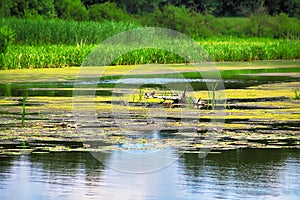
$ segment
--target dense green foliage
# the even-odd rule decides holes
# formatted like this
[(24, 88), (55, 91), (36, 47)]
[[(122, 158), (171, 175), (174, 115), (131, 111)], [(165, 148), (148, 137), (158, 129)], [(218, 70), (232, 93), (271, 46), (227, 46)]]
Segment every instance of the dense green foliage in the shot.
[(100, 23), (94, 22), (81, 22), (62, 20), (32, 20), (12, 18), (8, 18), (6, 19), (0, 20), (0, 26), (6, 26), (11, 28), (15, 33), (15, 44), (43, 45), (44, 44), (65, 44), (72, 45), (80, 43), (91, 44), (98, 44), (105, 39), (120, 32), (139, 27), (132, 23), (123, 22), (105, 21)]
[(89, 9), (90, 20), (97, 21), (111, 20), (120, 21), (129, 21), (130, 19), (132, 20), (130, 16), (124, 12), (122, 11), (124, 10), (119, 9), (115, 3), (111, 3), (107, 2), (106, 3), (100, 4), (96, 4), (92, 5)]
[(129, 14), (142, 15), (146, 13), (150, 13), (157, 9), (163, 10), (165, 6), (170, 5), (178, 7), (184, 6), (193, 11), (203, 14), (211, 14), (218, 17), (231, 16), (248, 16), (253, 14), (262, 13), (273, 15), (284, 13), (291, 17), (300, 17), (300, 0), (129, 0), (131, 1), (125, 0), (2, 0), (0, 3), (0, 17), (7, 17), (11, 16), (22, 17), (35, 17), (40, 16), (48, 18), (59, 17), (64, 19), (87, 20), (90, 9), (94, 6), (109, 2), (110, 3), (114, 3), (123, 11)]
[[(208, 53), (214, 61), (239, 61), (285, 59), (300, 59), (300, 41), (295, 41), (254, 38), (247, 39), (229, 38), (212, 38), (208, 40), (201, 40), (199, 43)], [(43, 68), (73, 66), (80, 66), (83, 62), (88, 54), (97, 46), (93, 45), (77, 44), (79, 45), (47, 45), (39, 46), (17, 45), (10, 47), (7, 54), (5, 66), (7, 67), (1, 69), (30, 68)], [(183, 63), (188, 61), (173, 53), (157, 49), (140, 49), (126, 54), (113, 61), (113, 65), (143, 64), (154, 63), (164, 64), (169, 63)], [(177, 47), (183, 51), (187, 48), (182, 46)], [(115, 48), (112, 44), (111, 50)], [(119, 48), (123, 48), (121, 45)], [(109, 51), (110, 49), (105, 49)]]
[(300, 20), (295, 18), (290, 18), (285, 14), (281, 14), (272, 17), (268, 15), (262, 14), (253, 15), (248, 18), (217, 18), (211, 15), (202, 15), (192, 11), (184, 7), (166, 6), (163, 11), (159, 11), (146, 15), (144, 18), (140, 19), (140, 23), (149, 26), (154, 26), (165, 27), (179, 31), (195, 38), (230, 35), (230, 36), (241, 37), (260, 37), (283, 38), (289, 38), (300, 39)]
[(246, 39), (232, 38), (211, 38), (204, 40), (200, 41), (200, 43), (213, 59), (215, 61), (235, 61), (264, 60), (287, 59), (300, 59), (300, 41), (290, 40), (278, 40), (262, 38), (250, 38)]
[[(38, 19), (55, 19), (57, 18), (76, 21), (93, 21), (102, 22), (106, 21), (125, 22), (142, 26), (153, 26), (169, 28), (186, 34), (196, 39), (205, 37), (218, 36), (251, 37), (262, 37), (300, 39), (300, 0), (290, 0), (286, 1), (278, 0), (273, 1), (267, 0), (240, 0), (236, 1), (200, 0), (196, 1), (186, 0), (134, 0), (130, 1), (118, 0), (107, 1), (105, 0), (32, 0), (3, 0), (0, 4), (0, 17), (7, 17), (14, 16), (20, 18), (31, 19), (37, 19), (32, 22), (11, 20), (5, 20), (2, 24), (9, 23), (8, 26), (14, 26), (13, 29), (21, 27), (21, 31), (15, 30), (17, 32), (24, 31), (24, 26), (31, 26), (27, 29), (39, 39), (39, 34), (44, 34), (45, 31), (53, 31), (53, 26), (58, 25), (58, 35), (64, 35), (60, 32), (65, 31), (69, 35), (74, 36), (74, 34), (67, 32), (72, 29), (78, 29), (77, 38), (85, 40), (87, 38), (80, 38), (83, 28), (96, 36), (100, 32), (96, 24), (61, 22), (54, 20), (39, 22)], [(20, 40), (28, 42), (26, 37), (21, 39), (20, 34), (16, 33)], [(230, 18), (216, 17), (217, 16), (235, 16)], [(100, 40), (93, 40), (88, 39), (93, 43)], [(37, 25), (41, 25), (37, 32)], [(247, 16), (246, 18), (238, 17), (237, 16)], [(109, 29), (106, 29), (101, 32), (106, 35), (104, 32)], [(84, 27), (78, 27), (81, 25), (88, 25)]]
[(0, 69), (2, 68), (6, 68), (6, 64), (5, 59), (6, 61), (6, 53), (9, 46), (13, 41), (14, 39), (14, 33), (11, 29), (6, 26), (2, 26), (1, 28), (0, 26)]
[(166, 27), (186, 34), (197, 40), (202, 38), (221, 37), (225, 36), (246, 38), (251, 37), (259, 37), (291, 39), (298, 40), (300, 37), (300, 20), (294, 18), (290, 18), (283, 14), (273, 17), (265, 15), (259, 16), (253, 16), (249, 18), (216, 18), (210, 15), (203, 16), (203, 15), (192, 13), (188, 9), (169, 6), (165, 13), (157, 12), (141, 19), (136, 23), (107, 21), (99, 22), (82, 22), (52, 19), (50, 20), (6, 18), (0, 20), (0, 26), (6, 26), (10, 28), (14, 31), (16, 40), (15, 41), (16, 44), (28, 44), (33, 45), (40, 44), (65, 44), (72, 45), (82, 42), (86, 44), (98, 44), (105, 39), (117, 33), (142, 26), (138, 23), (150, 26)]
[(89, 45), (75, 45), (71, 46), (65, 45), (44, 45), (42, 46), (16, 45), (10, 47), (6, 56), (5, 63), (1, 69), (39, 68), (43, 68), (73, 66), (80, 66), (83, 62), (86, 55), (92, 50), (93, 46)]
[(6, 26), (2, 26), (0, 29), (0, 54), (5, 54), (7, 50), (7, 47), (13, 42), (14, 38), (14, 33), (11, 29)]
[[(103, 0), (2, 0), (0, 4), (0, 28), (1, 56), (0, 69), (19, 68), (59, 67), (68, 66), (80, 66), (87, 55), (95, 46), (111, 36), (130, 29), (146, 26), (163, 27), (178, 31), (187, 35), (200, 42), (214, 61), (234, 61), (272, 59), (300, 59), (300, 54), (300, 2), (293, 0), (284, 1), (280, 0), (271, 1), (267, 0), (224, 1), (212, 0), (200, 0), (196, 1), (182, 0), (134, 0), (130, 1), (118, 0), (107, 1)], [(181, 63), (187, 61), (176, 54), (155, 49), (142, 49), (126, 54), (116, 60), (111, 64), (169, 63)], [(217, 16), (230, 16), (228, 17), (215, 17)]]

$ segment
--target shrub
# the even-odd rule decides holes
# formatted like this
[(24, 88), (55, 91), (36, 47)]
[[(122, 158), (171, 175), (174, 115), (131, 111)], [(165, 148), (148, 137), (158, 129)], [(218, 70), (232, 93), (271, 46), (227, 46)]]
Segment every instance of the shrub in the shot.
[(130, 19), (129, 15), (123, 12), (123, 10), (119, 9), (115, 3), (106, 2), (102, 4), (96, 4), (92, 5), (89, 9), (89, 19), (91, 20), (98, 21), (111, 20), (118, 21), (122, 21), (129, 20)]
[(210, 30), (208, 25), (214, 25), (210, 23), (212, 16), (206, 17), (203, 16), (199, 13), (197, 13), (183, 6), (179, 7), (169, 5), (164, 7), (162, 11), (156, 8), (153, 14), (149, 14), (145, 17), (139, 20), (140, 23), (147, 26), (155, 26), (167, 28), (186, 34), (195, 38), (211, 36), (213, 32)]
[(299, 20), (297, 24), (297, 19), (291, 18), (287, 15), (283, 13), (282, 13), (275, 17), (274, 28), (275, 38), (297, 39), (299, 39), (300, 37), (300, 27)]
[(64, 19), (70, 20), (83, 21), (88, 19), (88, 12), (84, 5), (82, 4), (80, 0), (56, 0), (55, 5), (55, 7), (58, 17)]

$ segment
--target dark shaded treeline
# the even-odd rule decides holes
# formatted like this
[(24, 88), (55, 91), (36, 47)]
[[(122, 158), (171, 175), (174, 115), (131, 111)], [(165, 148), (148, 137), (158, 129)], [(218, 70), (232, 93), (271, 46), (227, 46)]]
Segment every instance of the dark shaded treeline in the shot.
[(0, 0), (0, 17), (9, 17), (13, 16), (17, 17), (34, 18), (38, 17), (49, 18), (57, 18), (77, 20), (96, 20), (108, 18), (113, 14), (118, 15), (120, 19), (124, 19), (129, 15), (143, 15), (148, 13), (152, 13), (156, 10), (163, 11), (165, 6), (172, 5), (176, 7), (185, 7), (195, 12), (203, 14), (210, 14), (219, 17), (230, 17), (247, 16), (264, 13), (270, 15), (277, 15), (281, 13), (285, 13), (290, 17), (295, 17), (300, 18), (300, 0), (129, 0), (131, 1), (123, 0)]

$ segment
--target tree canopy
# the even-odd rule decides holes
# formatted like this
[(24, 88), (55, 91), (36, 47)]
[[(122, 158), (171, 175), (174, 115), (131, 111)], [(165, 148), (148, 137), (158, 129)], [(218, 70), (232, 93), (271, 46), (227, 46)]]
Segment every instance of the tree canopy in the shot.
[(125, 15), (142, 15), (150, 13), (154, 13), (157, 9), (163, 11), (166, 6), (171, 5), (177, 7), (184, 7), (196, 13), (213, 15), (219, 17), (230, 17), (249, 16), (261, 13), (271, 15), (277, 15), (281, 13), (285, 13), (290, 17), (295, 17), (300, 18), (300, 0), (133, 0), (129, 1), (125, 0), (0, 0), (0, 17), (8, 17), (12, 16), (16, 17), (33, 18), (41, 17), (46, 18), (55, 18), (70, 19), (79, 21), (86, 20), (102, 20), (106, 17), (109, 19), (116, 17), (116, 20), (121, 19), (126, 19)]

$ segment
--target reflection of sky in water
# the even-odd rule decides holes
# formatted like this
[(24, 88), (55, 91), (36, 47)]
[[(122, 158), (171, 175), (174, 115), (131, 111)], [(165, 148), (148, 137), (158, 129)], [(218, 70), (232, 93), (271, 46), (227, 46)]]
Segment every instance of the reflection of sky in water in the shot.
[[(107, 157), (105, 168), (101, 167), (91, 155), (85, 157), (80, 153), (79, 159), (74, 159), (64, 162), (61, 158), (68, 159), (68, 154), (64, 157), (60, 157), (56, 154), (41, 154), (38, 160), (32, 160), (31, 155), (17, 157), (12, 161), (13, 165), (5, 168), (0, 168), (0, 175), (5, 174), (5, 176), (0, 176), (0, 200), (40, 200), (47, 199), (75, 200), (79, 199), (86, 200), (90, 199), (109, 200), (170, 200), (229, 199), (265, 199), (270, 200), (281, 199), (298, 200), (300, 196), (299, 186), (300, 170), (299, 157), (295, 151), (292, 158), (283, 159), (275, 157), (260, 161), (258, 159), (250, 160), (252, 155), (248, 154), (237, 160), (237, 152), (233, 152), (230, 157), (225, 157), (223, 154), (213, 156), (204, 160), (198, 160), (197, 156), (188, 155), (191, 159), (186, 157), (178, 158), (179, 155), (172, 151), (162, 151), (156, 155), (144, 155), (143, 159), (127, 152), (116, 152)], [(142, 170), (149, 168), (157, 167), (157, 163), (166, 163), (172, 161), (171, 165), (150, 173), (134, 174), (121, 172), (111, 168), (118, 167), (119, 169)], [(50, 156), (58, 157), (51, 161)], [(280, 153), (278, 157), (284, 156)]]
[[(174, 164), (152, 173), (135, 174), (119, 172), (108, 167), (102, 175), (99, 181), (93, 182), (89, 182), (85, 176), (84, 169), (80, 169), (71, 177), (64, 174), (59, 175), (41, 168), (32, 168), (30, 161), (23, 157), (23, 159), (15, 161), (14, 166), (10, 172), (10, 178), (6, 181), (6, 192), (0, 191), (0, 200), (9, 200), (37, 200), (48, 199), (73, 200), (82, 199), (80, 200), (91, 199), (108, 200), (151, 199), (159, 197), (162, 200), (167, 200), (171, 199), (178, 200), (187, 199), (188, 195), (180, 185), (176, 184), (179, 177), (176, 171), (178, 164)], [(130, 156), (119, 156), (123, 153), (119, 152), (110, 159), (111, 164), (117, 164), (124, 165), (128, 168), (132, 167), (135, 168), (144, 166), (145, 164), (129, 161)], [(161, 187), (163, 190), (159, 191)]]
[(125, 79), (120, 79), (116, 81), (116, 83), (131, 84), (146, 84), (144, 83), (151, 84), (161, 84), (176, 83), (180, 83), (197, 82), (216, 82), (216, 80), (212, 79), (194, 79), (176, 78), (123, 78)]
[(121, 79), (112, 79), (108, 80), (92, 81), (85, 81), (77, 82), (78, 85), (88, 85), (105, 83), (118, 84), (160, 84), (179, 83), (204, 82), (206, 83), (215, 82), (219, 80), (211, 79), (200, 79), (180, 78), (123, 78)]

